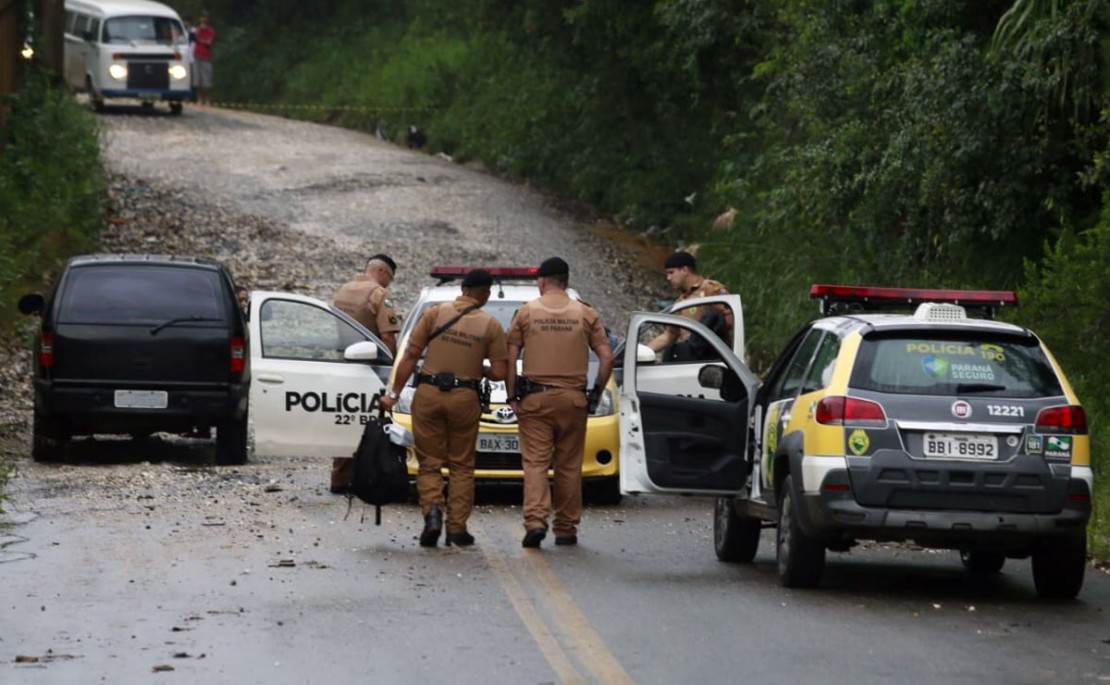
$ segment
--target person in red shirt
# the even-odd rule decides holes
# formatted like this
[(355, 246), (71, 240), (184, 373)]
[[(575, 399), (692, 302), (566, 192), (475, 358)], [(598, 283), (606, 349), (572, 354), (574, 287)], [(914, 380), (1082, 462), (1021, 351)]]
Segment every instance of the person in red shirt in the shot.
[(213, 86), (213, 76), (211, 60), (211, 48), (216, 36), (214, 28), (210, 25), (207, 13), (202, 13), (199, 18), (199, 22), (195, 30), (195, 41), (193, 45), (194, 69), (194, 83), (198, 104), (203, 105), (211, 105), (211, 93)]

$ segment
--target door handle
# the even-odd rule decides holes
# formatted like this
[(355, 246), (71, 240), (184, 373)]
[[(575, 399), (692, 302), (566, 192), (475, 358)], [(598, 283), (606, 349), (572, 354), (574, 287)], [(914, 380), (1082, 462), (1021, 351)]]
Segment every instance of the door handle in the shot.
[(280, 375), (263, 373), (254, 377), (261, 382), (275, 384), (280, 384), (284, 383), (284, 377)]

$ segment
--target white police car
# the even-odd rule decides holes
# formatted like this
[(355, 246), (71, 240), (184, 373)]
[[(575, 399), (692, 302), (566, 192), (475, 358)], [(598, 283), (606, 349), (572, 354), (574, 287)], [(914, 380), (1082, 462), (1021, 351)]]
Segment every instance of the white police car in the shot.
[(249, 320), (251, 364), (250, 411), (254, 432), (254, 453), (259, 456), (297, 456), (350, 457), (354, 452), (372, 408), (376, 411), (375, 397), (383, 391), (394, 359), (384, 344), (354, 319), (326, 302), (304, 295), (281, 292), (255, 291), (251, 293)]

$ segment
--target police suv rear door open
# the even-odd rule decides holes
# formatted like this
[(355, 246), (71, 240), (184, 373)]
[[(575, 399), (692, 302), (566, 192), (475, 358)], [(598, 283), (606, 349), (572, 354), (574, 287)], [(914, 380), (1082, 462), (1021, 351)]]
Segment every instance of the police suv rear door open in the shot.
[[(732, 495), (742, 492), (750, 472), (747, 450), (751, 408), (759, 381), (729, 345), (706, 327), (689, 318), (665, 314), (636, 313), (631, 317), (624, 359), (625, 373), (620, 405), (621, 490), (626, 494), (661, 493), (673, 494)], [(699, 394), (676, 394), (671, 387), (659, 387), (657, 357), (646, 345), (630, 343), (644, 338), (647, 331), (660, 326), (676, 326), (706, 347), (713, 359), (671, 365), (667, 372), (674, 386), (703, 389)]]
[(250, 410), (255, 432), (255, 454), (261, 456), (351, 456), (356, 448), (376, 395), (381, 394), (393, 360), (385, 345), (370, 332), (345, 314), (315, 298), (289, 293), (254, 291), (252, 295), (249, 315), (252, 374)]

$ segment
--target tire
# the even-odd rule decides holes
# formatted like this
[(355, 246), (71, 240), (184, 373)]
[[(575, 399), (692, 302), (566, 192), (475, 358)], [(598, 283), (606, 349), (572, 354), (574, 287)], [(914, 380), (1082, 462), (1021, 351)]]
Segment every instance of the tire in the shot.
[(32, 431), (32, 459), (37, 462), (49, 463), (62, 461), (64, 457), (65, 443), (69, 440), (56, 421), (34, 412)]
[(996, 574), (1000, 572), (1006, 561), (1006, 556), (1003, 552), (980, 550), (960, 550), (960, 557), (962, 564), (972, 575), (985, 576)]
[(714, 546), (717, 559), (727, 562), (751, 563), (756, 555), (762, 528), (762, 520), (737, 513), (732, 498), (721, 497), (716, 499), (714, 514)]
[(623, 498), (620, 488), (619, 476), (617, 477), (612, 477), (586, 483), (585, 494), (587, 501), (591, 504), (603, 506), (612, 506), (619, 505)]
[(777, 569), (780, 582), (784, 587), (799, 588), (813, 587), (819, 582), (824, 570), (826, 549), (823, 544), (808, 537), (801, 528), (798, 513), (798, 503), (792, 487), (792, 476), (787, 476), (783, 483), (783, 490), (780, 497), (779, 518), (776, 539)]
[(245, 413), (243, 418), (237, 421), (233, 420), (220, 423), (217, 427), (216, 444), (216, 466), (229, 466), (246, 464), (248, 460), (248, 418)]
[(183, 104), (179, 102), (174, 102), (169, 104), (170, 113), (173, 115), (180, 115), (183, 110)]
[(1073, 538), (1043, 542), (1032, 553), (1032, 567), (1035, 586), (1039, 596), (1048, 599), (1074, 599), (1082, 588), (1086, 566), (1086, 538), (1084, 533)]

